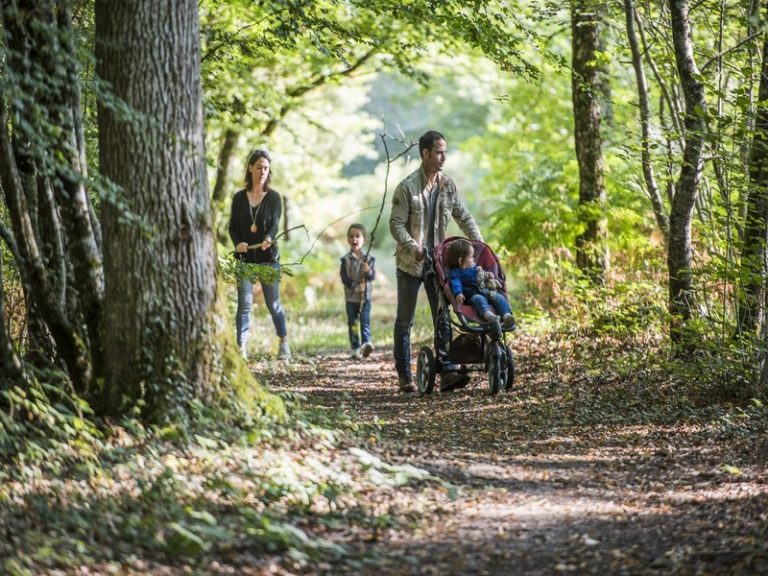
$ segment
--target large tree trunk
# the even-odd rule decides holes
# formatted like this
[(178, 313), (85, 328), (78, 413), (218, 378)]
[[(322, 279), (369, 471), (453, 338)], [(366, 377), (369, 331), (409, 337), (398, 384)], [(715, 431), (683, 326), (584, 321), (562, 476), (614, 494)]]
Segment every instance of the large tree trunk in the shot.
[(109, 406), (114, 413), (127, 409), (140, 397), (145, 398), (144, 415), (151, 420), (171, 415), (168, 411), (183, 410), (195, 399), (209, 399), (221, 378), (218, 369), (222, 345), (215, 320), (215, 257), (203, 145), (198, 13), (196, 0), (164, 2), (149, 0), (96, 0), (97, 74), (111, 86), (113, 101), (99, 106), (100, 167), (103, 173), (116, 187), (115, 197), (103, 206), (104, 259), (106, 292), (104, 334)]
[(579, 199), (582, 221), (586, 229), (576, 240), (577, 266), (596, 283), (603, 283), (608, 266), (607, 235), (607, 220), (605, 214), (604, 168), (600, 134), (601, 114), (599, 68), (597, 64), (598, 34), (599, 19), (596, 4), (593, 0), (575, 0), (572, 7), (572, 34), (573, 52), (572, 93), (575, 127), (575, 146), (579, 169)]
[(705, 122), (706, 104), (704, 89), (694, 58), (687, 0), (670, 0), (670, 6), (675, 59), (685, 101), (685, 126), (683, 160), (671, 205), (668, 259), (670, 311), (672, 316), (672, 336), (674, 341), (680, 341), (684, 324), (691, 318), (694, 301), (693, 294), (691, 226), (693, 212), (703, 165), (703, 152), (706, 126)]
[(749, 176), (750, 186), (747, 207), (743, 246), (741, 256), (741, 280), (743, 288), (739, 304), (738, 328), (741, 333), (754, 333), (760, 323), (765, 322), (765, 310), (764, 306), (766, 283), (768, 276), (768, 254), (766, 249), (768, 239), (768, 38), (763, 42), (762, 61), (754, 135), (749, 158)]

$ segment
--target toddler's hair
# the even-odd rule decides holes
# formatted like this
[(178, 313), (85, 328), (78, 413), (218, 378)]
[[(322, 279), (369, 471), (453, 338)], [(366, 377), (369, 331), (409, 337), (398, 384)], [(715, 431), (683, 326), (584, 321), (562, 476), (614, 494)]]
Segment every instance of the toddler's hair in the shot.
[(452, 241), (447, 247), (445, 255), (445, 261), (449, 269), (450, 268), (455, 268), (460, 266), (460, 260), (473, 254), (474, 249), (472, 243), (463, 238)]
[(367, 231), (363, 223), (354, 223), (349, 226), (349, 227), (347, 231), (347, 235), (349, 235), (350, 231), (354, 230), (358, 230), (362, 233), (363, 237), (367, 239)]

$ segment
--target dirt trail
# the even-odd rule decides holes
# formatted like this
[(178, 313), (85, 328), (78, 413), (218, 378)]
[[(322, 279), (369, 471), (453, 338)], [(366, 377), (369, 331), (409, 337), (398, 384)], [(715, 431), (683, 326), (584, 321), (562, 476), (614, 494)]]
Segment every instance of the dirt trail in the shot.
[(322, 573), (395, 575), (418, 574), (768, 574), (768, 478), (765, 447), (751, 445), (737, 446), (727, 437), (704, 425), (642, 422), (630, 425), (577, 424), (569, 410), (567, 381), (557, 386), (536, 371), (536, 341), (519, 336), (514, 344), (518, 354), (518, 384), (513, 392), (490, 397), (484, 375), (477, 375), (466, 390), (426, 397), (397, 394), (390, 350), (378, 350), (366, 361), (351, 360), (341, 353), (295, 360), (290, 378), (274, 376), (271, 387), (303, 393), (315, 406), (342, 408), (363, 424), (379, 426), (378, 439), (361, 437), (360, 444), (386, 461), (417, 466), (444, 480), (444, 484), (399, 487), (396, 492), (413, 512), (412, 522), (367, 534), (339, 531), (330, 535), (361, 554), (360, 561), (319, 568)]

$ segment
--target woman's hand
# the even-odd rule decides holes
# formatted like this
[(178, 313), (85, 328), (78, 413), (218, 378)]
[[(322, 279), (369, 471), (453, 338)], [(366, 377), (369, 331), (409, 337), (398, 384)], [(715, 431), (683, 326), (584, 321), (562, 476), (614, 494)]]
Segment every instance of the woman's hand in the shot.
[(273, 243), (273, 239), (268, 236), (262, 241), (261, 246), (261, 250), (267, 250)]
[(365, 262), (361, 265), (361, 268), (362, 272), (366, 274), (369, 273), (370, 269), (369, 263)]
[(241, 242), (237, 244), (235, 248), (236, 252), (241, 253), (246, 253), (248, 248), (248, 244), (245, 242)]

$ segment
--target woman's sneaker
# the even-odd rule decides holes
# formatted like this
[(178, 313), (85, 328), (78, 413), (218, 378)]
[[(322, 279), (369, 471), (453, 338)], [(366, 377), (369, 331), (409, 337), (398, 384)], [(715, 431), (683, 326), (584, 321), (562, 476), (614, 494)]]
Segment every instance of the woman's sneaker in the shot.
[(362, 357), (366, 358), (370, 355), (374, 348), (372, 343), (370, 342), (364, 342), (359, 350), (359, 351)]
[(360, 359), (361, 357), (361, 349), (359, 348), (353, 348), (350, 354), (350, 358), (355, 359)]
[(510, 312), (504, 315), (502, 321), (502, 325), (505, 330), (516, 330), (516, 322), (514, 317)]

